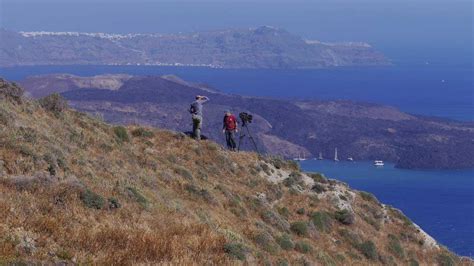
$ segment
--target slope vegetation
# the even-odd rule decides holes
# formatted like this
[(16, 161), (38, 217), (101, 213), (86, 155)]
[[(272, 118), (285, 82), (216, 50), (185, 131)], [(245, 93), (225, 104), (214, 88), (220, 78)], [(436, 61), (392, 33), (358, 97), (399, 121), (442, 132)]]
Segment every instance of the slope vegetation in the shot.
[(36, 101), (24, 99), (20, 87), (0, 80), (0, 253), (0, 263), (37, 263), (150, 264), (161, 263), (188, 264), (230, 264), (245, 262), (249, 264), (302, 265), (364, 265), (373, 264), (430, 265), (438, 263), (444, 265), (469, 264), (439, 245), (398, 210), (380, 203), (370, 194), (352, 190), (344, 184), (319, 175), (301, 172), (296, 164), (271, 157), (260, 157), (252, 153), (228, 153), (214, 142), (206, 141), (197, 142), (179, 133), (151, 128), (113, 126), (81, 113), (69, 110), (65, 101), (56, 94)]

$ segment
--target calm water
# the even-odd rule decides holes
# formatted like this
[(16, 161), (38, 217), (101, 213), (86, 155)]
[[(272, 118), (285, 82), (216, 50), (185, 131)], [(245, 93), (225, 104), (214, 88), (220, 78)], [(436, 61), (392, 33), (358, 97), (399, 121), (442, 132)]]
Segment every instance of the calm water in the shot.
[[(201, 68), (141, 66), (53, 66), (0, 68), (0, 76), (18, 81), (32, 75), (59, 73), (69, 73), (84, 76), (88, 76), (107, 73), (126, 73), (136, 75), (153, 75), (174, 74), (190, 81), (205, 83), (225, 92), (238, 94), (279, 98), (306, 99), (345, 99), (378, 103), (395, 106), (406, 112), (432, 116), (438, 116), (470, 121), (474, 121), (473, 84), (474, 73), (472, 68), (437, 67), (429, 66), (406, 67), (311, 70), (232, 70)], [(418, 224), (440, 242), (459, 254), (472, 256), (474, 252), (474, 170), (450, 171), (419, 171), (395, 169), (392, 164), (380, 169), (372, 167), (371, 163), (365, 162), (350, 163), (346, 162), (337, 163), (326, 161), (306, 161), (301, 164), (305, 170), (322, 172), (331, 177), (345, 181), (355, 188), (372, 192), (383, 202), (401, 209)]]
[(301, 162), (301, 166), (304, 170), (323, 173), (327, 176), (346, 182), (353, 188), (370, 192), (376, 195), (381, 202), (392, 205), (400, 209), (417, 224), (421, 226), (424, 230), (445, 246), (459, 254), (467, 256), (474, 256), (474, 169), (469, 170), (429, 171), (420, 171), (406, 170), (394, 168), (392, 164), (388, 164), (380, 168), (372, 166), (372, 162), (341, 162), (309, 160)]
[(0, 68), (0, 75), (11, 80), (20, 80), (30, 75), (58, 73), (68, 73), (86, 76), (108, 73), (125, 73), (137, 75), (151, 75), (174, 74), (190, 81), (206, 83), (224, 92), (253, 96), (263, 96), (281, 98), (314, 99), (345, 99), (378, 103), (395, 106), (406, 112), (434, 116), (438, 116), (470, 121), (474, 120), (474, 88), (473, 84), (474, 72), (472, 67), (445, 67), (426, 65), (420, 66), (406, 66), (373, 68), (309, 70), (235, 70), (192, 67), (123, 66), (47, 66)]

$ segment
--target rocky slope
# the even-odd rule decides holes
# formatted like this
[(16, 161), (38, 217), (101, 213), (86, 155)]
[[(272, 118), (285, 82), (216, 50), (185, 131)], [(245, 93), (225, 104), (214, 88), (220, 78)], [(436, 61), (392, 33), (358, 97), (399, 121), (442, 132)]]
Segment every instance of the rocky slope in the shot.
[(0, 264), (38, 263), (147, 264), (230, 264), (240, 260), (249, 264), (334, 265), (402, 264), (419, 265), (469, 265), (469, 260), (458, 257), (439, 245), (397, 209), (380, 203), (370, 194), (353, 190), (343, 183), (316, 174), (302, 173), (294, 163), (271, 157), (259, 157), (252, 153), (228, 153), (212, 141), (196, 142), (180, 133), (136, 126), (115, 127), (81, 113), (69, 110), (65, 101), (56, 95), (33, 101), (25, 99), (19, 86), (0, 80), (0, 231)]
[(381, 53), (364, 43), (325, 43), (314, 41), (307, 41), (284, 30), (271, 27), (260, 27), (246, 30), (237, 29), (208, 32), (199, 32), (187, 34), (173, 34), (169, 35), (151, 34), (129, 34), (125, 35), (96, 33), (58, 32), (14, 32), (0, 29), (0, 66), (37, 65), (68, 65), (75, 64), (120, 65), (134, 64), (204, 66), (222, 68), (313, 68), (349, 66), (386, 65), (390, 63)]
[[(452, 121), (406, 114), (392, 107), (372, 104), (343, 101), (289, 101), (247, 97), (225, 94), (201, 84), (193, 84), (172, 76), (159, 77), (117, 76), (77, 77), (69, 75), (53, 75), (32, 77), (20, 82), (33, 97), (42, 97), (54, 92), (61, 92), (76, 109), (101, 116), (108, 122), (123, 124), (142, 124), (186, 132), (191, 126), (187, 109), (195, 94), (204, 94), (210, 96), (211, 100), (205, 109), (204, 133), (219, 143), (224, 142), (221, 130), (222, 114), (225, 109), (230, 109), (235, 112), (248, 111), (256, 117), (250, 127), (254, 134), (261, 150), (288, 158), (292, 158), (302, 154), (317, 156), (321, 151), (324, 157), (331, 158), (337, 146), (341, 160), (351, 156), (356, 160), (368, 160), (381, 159), (394, 162), (400, 168), (453, 168), (474, 167), (474, 127), (472, 123)], [(249, 144), (244, 142), (244, 148), (250, 148)]]

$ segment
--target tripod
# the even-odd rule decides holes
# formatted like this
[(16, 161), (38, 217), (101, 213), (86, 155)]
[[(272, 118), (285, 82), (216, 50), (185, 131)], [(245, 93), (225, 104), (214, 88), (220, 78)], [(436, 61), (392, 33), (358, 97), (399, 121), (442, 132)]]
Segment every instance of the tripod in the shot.
[[(257, 153), (260, 154), (259, 150), (253, 137), (251, 134), (247, 124), (245, 121), (242, 121), (242, 124), (239, 137), (238, 150), (239, 152), (240, 150), (241, 144), (243, 139), (247, 136), (251, 141)], [(244, 129), (245, 127), (246, 132), (245, 134)]]

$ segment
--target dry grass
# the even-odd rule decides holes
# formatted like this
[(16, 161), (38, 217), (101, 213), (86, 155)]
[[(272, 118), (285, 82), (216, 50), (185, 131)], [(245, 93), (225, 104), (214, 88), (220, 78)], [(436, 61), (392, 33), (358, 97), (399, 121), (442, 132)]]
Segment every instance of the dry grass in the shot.
[[(333, 221), (330, 226), (313, 225), (311, 213), (322, 212), (329, 215), (338, 211), (330, 194), (330, 181), (318, 183), (327, 190), (316, 194), (309, 189), (300, 192), (289, 186), (268, 181), (268, 175), (275, 175), (280, 171), (288, 173), (299, 171), (295, 165), (275, 158), (260, 158), (254, 153), (229, 153), (214, 143), (207, 141), (197, 142), (174, 132), (131, 126), (119, 129), (74, 111), (48, 111), (35, 102), (1, 100), (0, 113), (8, 125), (0, 126), (0, 214), (0, 264), (12, 262), (51, 262), (70, 261), (78, 263), (109, 264), (230, 264), (243, 257), (250, 264), (275, 263), (285, 261), (291, 264), (300, 264), (304, 261), (313, 264), (365, 265), (387, 263), (391, 260), (403, 265), (414, 259), (422, 265), (433, 264), (441, 251), (429, 249), (420, 244), (420, 234), (401, 217), (393, 216), (386, 223), (380, 216), (382, 206), (369, 195), (356, 196), (351, 204), (356, 217), (354, 224), (344, 225)], [(362, 242), (373, 241), (380, 259), (367, 259), (357, 246), (339, 235), (341, 228), (359, 236)], [(90, 191), (105, 200), (101, 209), (88, 208), (80, 196), (85, 191)], [(389, 233), (397, 237), (406, 255), (395, 258), (386, 247), (390, 244)], [(306, 224), (305, 233), (291, 233), (290, 224)], [(119, 203), (120, 209), (109, 204), (112, 198)], [(281, 244), (283, 235), (292, 243)], [(284, 208), (287, 214), (282, 215), (277, 211)], [(241, 252), (234, 257), (230, 252)], [(293, 243), (300, 243), (296, 250)]]

